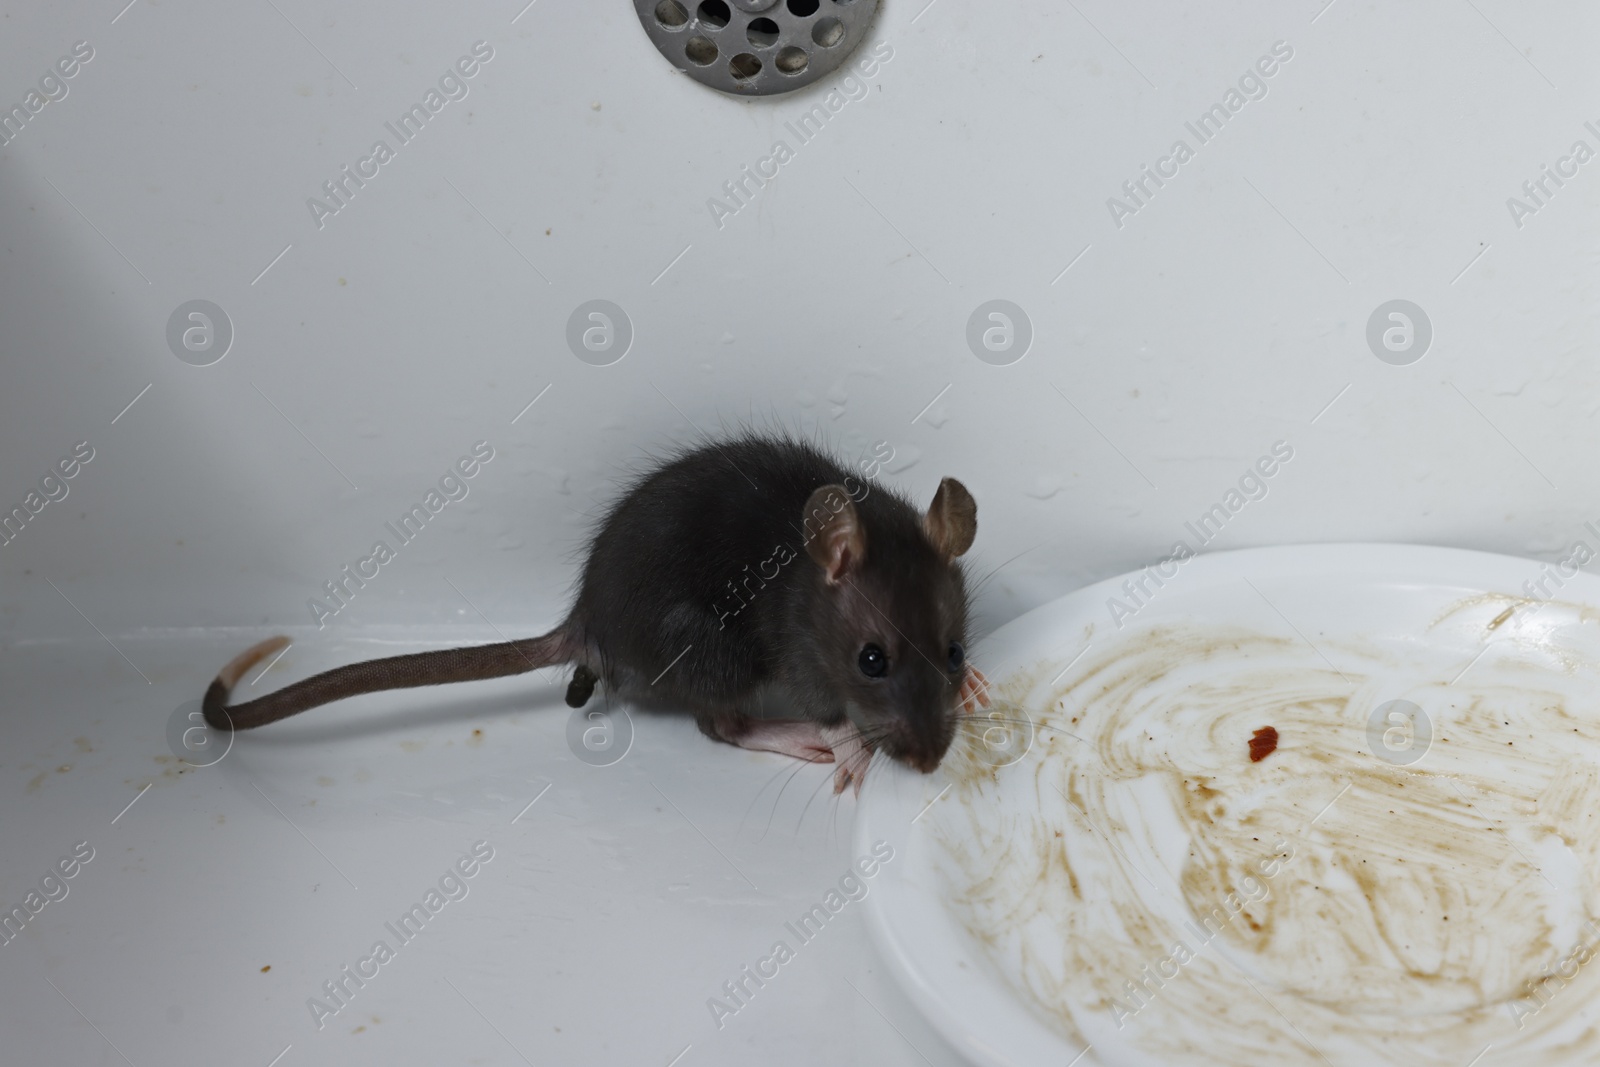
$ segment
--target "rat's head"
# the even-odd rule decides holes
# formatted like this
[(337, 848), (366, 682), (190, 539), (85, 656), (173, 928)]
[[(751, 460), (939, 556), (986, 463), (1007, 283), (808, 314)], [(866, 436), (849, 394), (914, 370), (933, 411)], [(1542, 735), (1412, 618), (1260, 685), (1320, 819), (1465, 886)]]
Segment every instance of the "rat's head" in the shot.
[(964, 673), (968, 606), (964, 578), (957, 559), (972, 545), (976, 529), (976, 503), (961, 482), (945, 477), (923, 517), (885, 492), (856, 500), (840, 485), (817, 488), (805, 506), (806, 551), (821, 571), (822, 601), (816, 605), (823, 682), (853, 709), (852, 716), (869, 742), (892, 758), (925, 774), (936, 768), (953, 740)]

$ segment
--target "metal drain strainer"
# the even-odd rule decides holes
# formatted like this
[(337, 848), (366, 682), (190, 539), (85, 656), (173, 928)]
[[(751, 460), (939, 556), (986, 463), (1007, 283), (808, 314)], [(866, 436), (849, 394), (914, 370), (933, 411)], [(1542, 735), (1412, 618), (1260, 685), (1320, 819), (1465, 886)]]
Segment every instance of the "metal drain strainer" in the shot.
[(703, 84), (735, 95), (769, 95), (787, 92), (814, 82), (837, 69), (861, 42), (877, 9), (879, 0), (730, 0), (635, 0), (636, 11), (650, 39), (674, 66)]

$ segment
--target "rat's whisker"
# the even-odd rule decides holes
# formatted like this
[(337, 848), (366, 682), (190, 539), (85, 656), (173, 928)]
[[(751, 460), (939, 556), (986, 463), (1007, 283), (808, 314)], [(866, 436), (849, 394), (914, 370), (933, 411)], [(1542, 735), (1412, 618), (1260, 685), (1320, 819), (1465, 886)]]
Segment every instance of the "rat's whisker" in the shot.
[(774, 797), (768, 823), (756, 841), (763, 841), (770, 830), (778, 809), (781, 805), (783, 794), (795, 777), (811, 766), (824, 763), (821, 753), (814, 757), (793, 757), (794, 767), (779, 767), (757, 793), (746, 813), (746, 817), (764, 792), (781, 777), (785, 780)]
[(831, 786), (833, 781), (833, 776), (829, 775), (823, 777), (804, 805), (795, 825), (795, 833), (797, 837), (801, 826), (809, 808), (823, 788)]
[(975, 599), (977, 594), (1004, 568), (1022, 557), (1050, 543), (1049, 539), (1036, 544), (1016, 554), (989, 570), (973, 583), (969, 601)]

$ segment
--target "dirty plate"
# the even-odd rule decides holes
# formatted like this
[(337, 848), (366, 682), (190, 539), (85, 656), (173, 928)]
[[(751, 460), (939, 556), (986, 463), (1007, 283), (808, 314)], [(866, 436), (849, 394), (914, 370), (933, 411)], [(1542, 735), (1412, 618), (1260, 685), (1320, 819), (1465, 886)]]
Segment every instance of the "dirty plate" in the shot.
[(858, 848), (885, 841), (895, 849), (867, 900), (868, 924), (882, 957), (923, 1013), (965, 1056), (982, 1065), (1360, 1064), (1592, 1064), (1600, 1060), (1591, 1023), (1600, 983), (1600, 727), (1600, 581), (1580, 572), (1600, 538), (1572, 546), (1562, 566), (1456, 550), (1380, 545), (1308, 546), (1234, 552), (1175, 561), (1081, 590), (1003, 626), (975, 653), (994, 684), (994, 710), (969, 722), (939, 772), (929, 777), (891, 770), (868, 783), (858, 821)]

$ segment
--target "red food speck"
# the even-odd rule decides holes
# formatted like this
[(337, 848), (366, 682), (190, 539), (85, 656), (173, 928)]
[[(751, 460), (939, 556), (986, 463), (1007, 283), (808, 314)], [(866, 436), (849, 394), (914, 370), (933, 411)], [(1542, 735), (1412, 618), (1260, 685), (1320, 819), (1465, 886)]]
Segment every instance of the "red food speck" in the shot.
[(1268, 756), (1276, 749), (1278, 742), (1278, 732), (1274, 727), (1268, 726), (1256, 730), (1249, 743), (1249, 754), (1252, 762), (1258, 762)]

